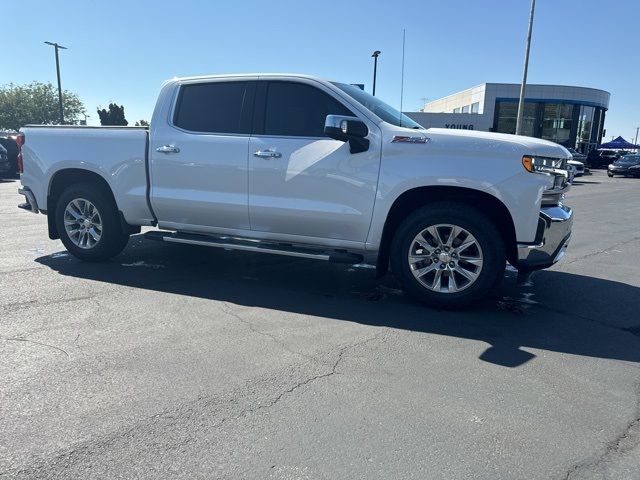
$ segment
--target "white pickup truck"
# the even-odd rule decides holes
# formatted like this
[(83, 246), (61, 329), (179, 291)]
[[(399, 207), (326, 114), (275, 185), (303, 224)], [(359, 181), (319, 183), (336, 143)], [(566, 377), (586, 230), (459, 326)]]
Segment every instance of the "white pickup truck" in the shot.
[(406, 291), (430, 305), (453, 308), (464, 306), (486, 295), (503, 277), (506, 260), (522, 272), (549, 267), (563, 255), (571, 234), (572, 210), (562, 204), (567, 185), (568, 150), (556, 144), (533, 138), (501, 134), (424, 128), (383, 102), (356, 87), (302, 75), (259, 74), (176, 78), (163, 84), (149, 129), (132, 127), (26, 126), (19, 137), (22, 193), (27, 200), (19, 207), (48, 215), (49, 238), (60, 238), (70, 253), (83, 260), (105, 260), (122, 252), (131, 234), (140, 232), (141, 225), (158, 227), (144, 235), (158, 240), (350, 263), (374, 263), (380, 276), (390, 267)]

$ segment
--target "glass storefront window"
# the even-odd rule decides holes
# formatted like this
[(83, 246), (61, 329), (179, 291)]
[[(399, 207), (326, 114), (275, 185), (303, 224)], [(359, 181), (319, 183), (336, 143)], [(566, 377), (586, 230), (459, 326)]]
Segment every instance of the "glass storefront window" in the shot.
[(479, 102), (476, 102), (471, 105), (471, 113), (479, 113)]
[[(606, 109), (600, 107), (596, 107), (571, 103), (543, 103), (525, 102), (523, 117), (523, 135), (541, 138), (574, 148), (578, 151), (585, 153), (596, 147), (601, 140)], [(518, 104), (515, 100), (496, 101), (496, 106), (493, 131), (511, 134), (515, 134)]]
[(593, 106), (581, 106), (578, 118), (578, 124), (575, 149), (582, 152), (592, 149), (591, 143), (592, 131), (595, 109)]
[(573, 105), (569, 104), (545, 104), (543, 113), (542, 130), (541, 138), (565, 145), (566, 145), (570, 138), (572, 124), (573, 110)]
[(469, 113), (469, 106), (467, 105), (468, 106), (463, 106), (462, 109), (462, 113)]
[[(518, 102), (498, 102), (498, 111), (497, 132), (504, 133), (515, 134), (518, 106)], [(522, 130), (522, 135), (529, 136), (534, 136), (536, 119), (536, 108), (537, 104), (533, 103), (525, 103), (524, 106)]]

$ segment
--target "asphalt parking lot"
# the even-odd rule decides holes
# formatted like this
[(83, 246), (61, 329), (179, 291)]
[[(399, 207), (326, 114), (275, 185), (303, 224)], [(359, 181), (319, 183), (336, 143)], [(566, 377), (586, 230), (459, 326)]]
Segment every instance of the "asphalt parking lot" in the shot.
[(46, 218), (18, 210), (17, 181), (0, 182), (0, 478), (415, 479), (640, 479), (640, 179), (608, 178), (603, 170), (577, 180), (566, 201), (576, 210), (573, 241), (565, 259), (550, 270), (536, 273), (528, 285), (519, 286), (509, 271), (497, 296), (464, 313), (429, 310), (404, 296), (389, 277), (377, 283), (372, 269), (288, 258), (148, 242), (136, 235), (122, 255), (105, 264), (84, 264), (67, 255), (60, 242), (47, 239)]

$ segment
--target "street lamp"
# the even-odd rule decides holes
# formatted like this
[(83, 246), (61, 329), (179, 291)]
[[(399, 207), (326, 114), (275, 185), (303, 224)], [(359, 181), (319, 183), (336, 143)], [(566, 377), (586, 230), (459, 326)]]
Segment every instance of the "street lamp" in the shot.
[(535, 0), (532, 0), (529, 20), (528, 33), (525, 54), (525, 59), (522, 82), (521, 86), (519, 99), (515, 134), (519, 136), (522, 132), (522, 122), (524, 107), (524, 99), (528, 68), (531, 39), (535, 7)]
[(63, 103), (62, 94), (60, 74), (59, 60), (59, 56), (58, 51), (60, 49), (68, 49), (67, 48), (58, 44), (59, 43), (45, 41), (44, 43), (49, 45), (54, 46), (55, 51), (55, 55), (57, 76), (58, 89), (59, 109), (59, 120), (61, 125), (65, 124), (64, 123)]
[(373, 96), (375, 96), (376, 86), (377, 66), (378, 57), (381, 53), (382, 52), (377, 50), (373, 52), (372, 57), (374, 58), (374, 62), (373, 83), (373, 87), (372, 92)]

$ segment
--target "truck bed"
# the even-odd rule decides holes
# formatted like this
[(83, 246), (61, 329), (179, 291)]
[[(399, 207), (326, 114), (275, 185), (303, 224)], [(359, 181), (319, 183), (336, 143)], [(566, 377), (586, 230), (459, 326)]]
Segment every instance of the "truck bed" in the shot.
[(88, 170), (102, 177), (111, 188), (119, 209), (123, 214), (127, 222), (133, 225), (144, 225), (153, 223), (153, 216), (147, 200), (148, 184), (147, 166), (148, 132), (147, 127), (118, 127), (68, 126), (28, 126), (21, 129), (25, 136), (24, 153), (30, 160), (26, 163), (23, 175), (23, 185), (28, 185), (36, 199), (40, 210), (47, 210), (47, 198), (50, 187), (57, 175), (70, 173), (72, 169)]

